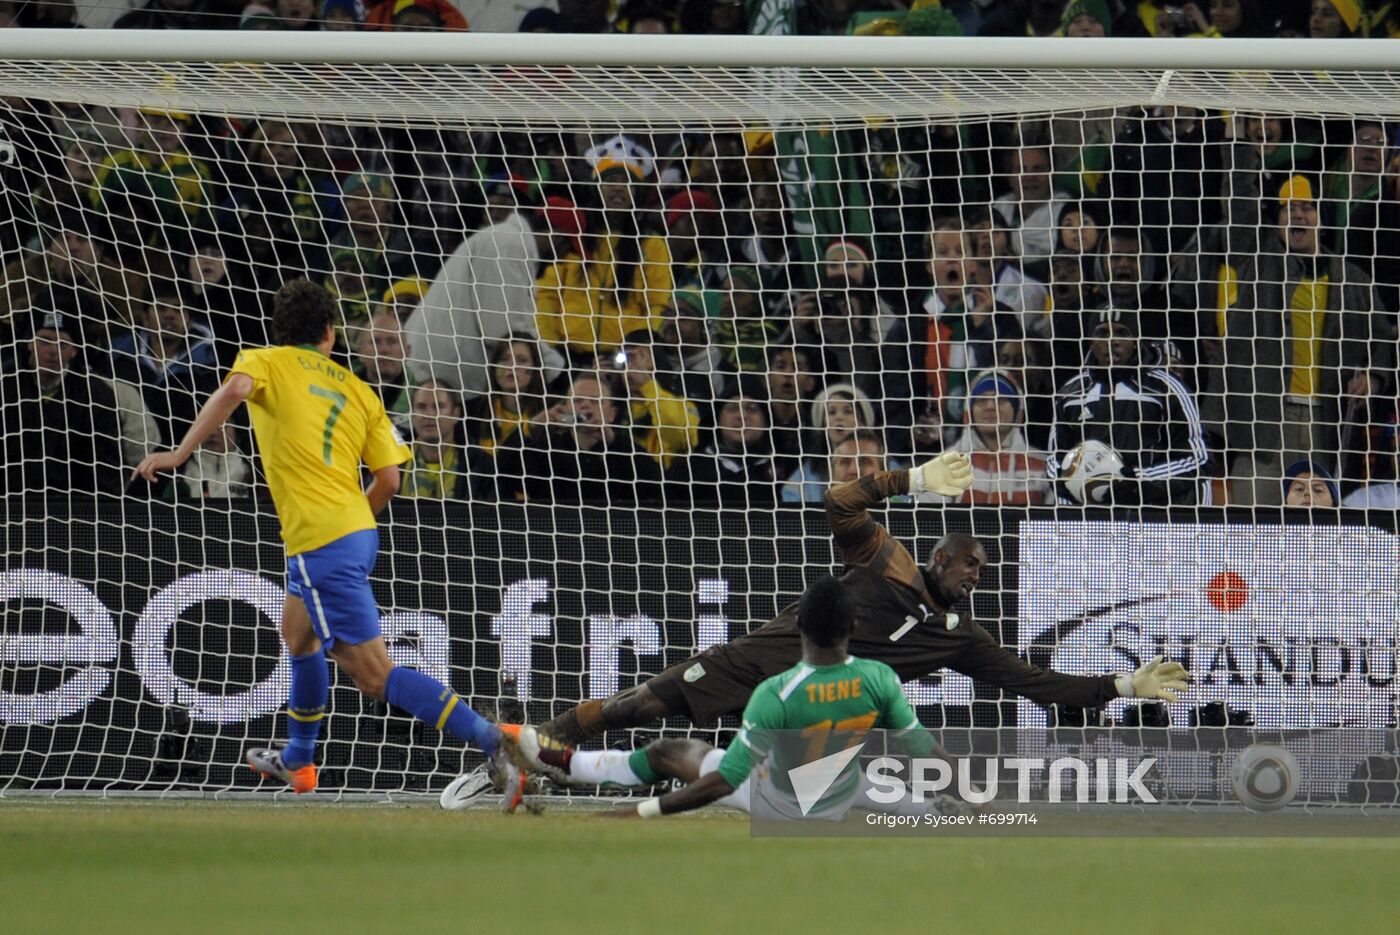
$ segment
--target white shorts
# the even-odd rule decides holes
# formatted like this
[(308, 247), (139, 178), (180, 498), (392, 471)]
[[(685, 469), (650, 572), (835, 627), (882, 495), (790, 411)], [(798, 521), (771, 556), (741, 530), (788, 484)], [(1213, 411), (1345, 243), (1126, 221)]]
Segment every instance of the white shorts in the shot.
[[(740, 810), (746, 814), (750, 812), (750, 807), (752, 783), (752, 774), (738, 788), (728, 795), (718, 800), (715, 804)], [(699, 775), (703, 776), (717, 771), (726, 751), (722, 748), (716, 748), (707, 753), (703, 759), (700, 769)]]
[[(878, 803), (867, 796), (859, 799), (861, 809), (873, 812), (917, 816), (929, 812), (931, 805), (924, 803), (915, 803), (907, 797), (891, 804)], [(747, 814), (751, 813), (754, 777), (752, 771), (742, 784), (730, 794), (718, 800), (715, 804), (739, 810)], [(699, 775), (703, 776), (717, 771), (727, 751), (721, 747), (708, 752), (702, 760)], [(821, 817), (831, 820), (840, 820), (858, 799), (854, 794), (850, 801), (822, 816), (813, 815), (808, 817)], [(765, 797), (765, 802), (774, 801), (776, 812), (780, 814), (789, 810), (782, 805), (791, 799), (787, 794)], [(865, 791), (871, 786), (862, 772), (857, 793)], [(802, 815), (794, 814), (790, 818), (801, 819)]]

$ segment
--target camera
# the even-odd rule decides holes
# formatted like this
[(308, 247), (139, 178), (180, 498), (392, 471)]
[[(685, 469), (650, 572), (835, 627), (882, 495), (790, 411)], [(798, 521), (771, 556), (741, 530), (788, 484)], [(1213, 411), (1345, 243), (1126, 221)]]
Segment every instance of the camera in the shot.
[(818, 294), (818, 303), (819, 315), (824, 318), (840, 318), (845, 317), (849, 314), (847, 302), (845, 296), (838, 292), (828, 291), (823, 291)]
[(1191, 28), (1191, 21), (1186, 11), (1183, 7), (1174, 5), (1167, 5), (1162, 8), (1164, 13), (1169, 17), (1175, 30), (1179, 32)]
[(626, 351), (620, 349), (612, 356), (612, 365), (618, 369), (623, 369), (626, 367), (628, 360)]

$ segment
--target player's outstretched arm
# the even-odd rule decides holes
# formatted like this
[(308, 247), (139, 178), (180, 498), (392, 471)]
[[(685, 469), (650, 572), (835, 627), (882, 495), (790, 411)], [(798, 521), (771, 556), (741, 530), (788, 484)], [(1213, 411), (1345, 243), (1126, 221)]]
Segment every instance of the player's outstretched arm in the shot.
[(1188, 689), (1190, 676), (1188, 670), (1176, 661), (1165, 661), (1163, 656), (1159, 655), (1129, 674), (1119, 675), (1115, 681), (1115, 687), (1121, 697), (1146, 698), (1175, 702)]
[(718, 801), (734, 792), (734, 788), (721, 772), (712, 772), (701, 777), (695, 782), (660, 797), (644, 800), (634, 808), (619, 810), (613, 817), (657, 817), (698, 809)]
[(141, 461), (133, 475), (154, 482), (158, 473), (175, 469), (183, 465), (205, 440), (217, 430), (251, 394), (254, 388), (254, 379), (246, 374), (235, 372), (229, 376), (223, 385), (208, 398), (183, 438), (178, 448), (174, 450), (153, 452)]
[(965, 453), (948, 451), (909, 470), (909, 493), (916, 495), (929, 492), (946, 497), (958, 497), (972, 485), (973, 475), (971, 464)]

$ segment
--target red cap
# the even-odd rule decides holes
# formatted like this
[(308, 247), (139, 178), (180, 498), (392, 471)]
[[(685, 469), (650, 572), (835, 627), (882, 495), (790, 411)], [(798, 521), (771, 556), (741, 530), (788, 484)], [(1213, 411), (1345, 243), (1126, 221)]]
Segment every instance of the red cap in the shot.
[(580, 238), (585, 228), (585, 219), (583, 211), (573, 202), (566, 198), (556, 195), (551, 195), (546, 197), (542, 211), (547, 225), (553, 233), (571, 238), (579, 252), (582, 253), (582, 246)]
[(720, 205), (714, 197), (702, 190), (687, 189), (676, 194), (667, 200), (665, 218), (667, 227), (673, 227), (683, 214), (697, 210), (710, 211), (720, 211)]

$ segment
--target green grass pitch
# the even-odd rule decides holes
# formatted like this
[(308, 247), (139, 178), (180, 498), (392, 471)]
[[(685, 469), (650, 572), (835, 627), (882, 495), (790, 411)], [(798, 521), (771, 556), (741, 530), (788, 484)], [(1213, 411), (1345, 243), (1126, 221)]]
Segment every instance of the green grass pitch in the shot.
[(614, 821), (575, 811), (508, 817), (485, 811), (448, 813), (422, 806), (220, 804), (207, 802), (120, 802), (0, 800), (0, 931), (8, 933), (322, 933), (648, 933), (1054, 933), (1310, 932), (1390, 930), (1400, 890), (1400, 840), (1393, 838), (750, 839), (746, 818), (723, 812), (655, 821)]

